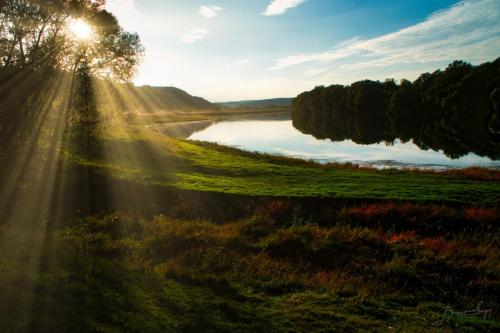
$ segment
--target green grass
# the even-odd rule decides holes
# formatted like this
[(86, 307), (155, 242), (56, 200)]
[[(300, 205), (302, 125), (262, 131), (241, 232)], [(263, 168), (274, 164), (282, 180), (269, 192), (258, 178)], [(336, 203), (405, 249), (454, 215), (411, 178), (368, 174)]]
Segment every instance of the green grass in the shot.
[(217, 145), (193, 142), (169, 138), (143, 129), (132, 128), (108, 133), (104, 141), (108, 151), (129, 151), (128, 155), (121, 153), (115, 157), (105, 153), (101, 159), (90, 160), (72, 155), (69, 160), (103, 170), (116, 177), (143, 183), (191, 190), (237, 194), (255, 196), (330, 197), (344, 199), (364, 199), (403, 200), (494, 205), (500, 203), (500, 182), (496, 180), (480, 180), (458, 175), (451, 176), (414, 171), (394, 170), (373, 170), (351, 166), (335, 165), (324, 166), (311, 162), (279, 157), (248, 153)]

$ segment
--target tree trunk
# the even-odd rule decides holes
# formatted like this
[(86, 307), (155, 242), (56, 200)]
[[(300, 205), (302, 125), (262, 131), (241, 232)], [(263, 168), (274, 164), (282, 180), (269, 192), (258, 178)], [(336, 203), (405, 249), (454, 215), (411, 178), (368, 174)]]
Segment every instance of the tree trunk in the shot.
[(45, 29), (47, 25), (50, 20), (51, 16), (49, 16), (44, 22), (37, 36), (37, 38), (34, 49), (32, 55), (31, 61), (34, 65), (37, 59), (37, 54), (40, 47), (41, 42)]

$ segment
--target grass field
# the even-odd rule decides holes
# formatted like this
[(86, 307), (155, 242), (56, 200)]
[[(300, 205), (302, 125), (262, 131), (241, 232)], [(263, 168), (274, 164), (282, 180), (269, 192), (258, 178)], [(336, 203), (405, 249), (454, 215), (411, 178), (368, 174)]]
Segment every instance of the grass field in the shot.
[[(0, 294), (0, 331), (11, 332), (340, 332), (494, 332), (500, 329), (497, 313), (500, 275), (499, 263), (500, 177), (498, 171), (475, 168), (443, 172), (404, 170), (379, 170), (346, 165), (323, 165), (307, 161), (251, 153), (213, 144), (187, 141), (162, 135), (142, 125), (107, 122), (101, 132), (92, 157), (64, 149), (62, 167), (58, 163), (57, 178), (65, 180), (54, 184), (54, 196), (62, 194), (61, 204), (50, 209), (36, 211), (37, 224), (28, 209), (12, 209), (15, 224), (0, 224), (0, 285), (5, 286)], [(27, 182), (19, 185), (19, 194), (34, 206), (40, 199), (32, 189), (37, 187)], [(492, 310), (488, 316), (465, 317), (449, 312), (478, 309)], [(33, 179), (33, 184), (46, 184), (43, 179)]]
[(331, 197), (343, 199), (368, 199), (421, 201), (487, 205), (492, 206), (500, 203), (500, 183), (497, 179), (498, 171), (483, 170), (479, 176), (467, 172), (447, 173), (436, 173), (405, 170), (380, 170), (361, 168), (351, 165), (322, 165), (306, 161), (249, 153), (213, 144), (193, 142), (167, 137), (143, 128), (126, 126), (108, 132), (104, 138), (104, 153), (101, 158), (91, 160), (73, 155), (70, 160), (102, 170), (116, 177), (153, 185), (171, 186), (183, 189), (261, 196), (306, 197)]

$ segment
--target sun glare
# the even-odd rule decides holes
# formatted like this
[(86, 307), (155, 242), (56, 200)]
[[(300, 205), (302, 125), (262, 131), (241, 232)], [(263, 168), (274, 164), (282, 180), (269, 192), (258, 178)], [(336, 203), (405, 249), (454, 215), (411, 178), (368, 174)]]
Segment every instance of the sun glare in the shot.
[(74, 36), (81, 40), (88, 40), (92, 37), (93, 33), (92, 27), (82, 19), (77, 19), (73, 21), (69, 24), (69, 29)]

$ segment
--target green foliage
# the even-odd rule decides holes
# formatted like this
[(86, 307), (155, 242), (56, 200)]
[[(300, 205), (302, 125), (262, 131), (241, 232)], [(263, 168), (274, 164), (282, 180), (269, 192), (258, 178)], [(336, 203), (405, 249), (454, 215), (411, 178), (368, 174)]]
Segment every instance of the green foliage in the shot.
[[(0, 71), (6, 73), (27, 70), (32, 71), (46, 68), (55, 69), (65, 69), (75, 73), (82, 64), (90, 64), (89, 69), (91, 73), (100, 76), (109, 76), (121, 81), (130, 81), (142, 56), (144, 50), (137, 34), (123, 31), (115, 17), (104, 9), (105, 0), (75, 0), (71, 1), (63, 0), (7, 0), (1, 2), (0, 13)], [(94, 33), (88, 41), (79, 40), (77, 36), (73, 36), (70, 28), (73, 21), (79, 19), (89, 24)]]
[(311, 91), (303, 93), (294, 100), (292, 107), (293, 125), (304, 133), (312, 134), (318, 138), (329, 138), (337, 141), (349, 139), (362, 144), (369, 144), (383, 141), (392, 143), (397, 137), (405, 142), (411, 140), (422, 149), (443, 150), (445, 154), (453, 158), (458, 158), (470, 152), (495, 159), (500, 157), (500, 147), (498, 143), (498, 95), (500, 59), (474, 67), (467, 63), (460, 61), (453, 62), (443, 71), (438, 70), (431, 74), (425, 73), (412, 83), (404, 79), (399, 86), (392, 79), (383, 82), (365, 80), (346, 86), (317, 87)]
[(91, 158), (98, 156), (102, 148), (101, 143), (98, 138), (100, 128), (101, 118), (96, 105), (95, 89), (93, 81), (89, 71), (89, 67), (87, 63), (82, 63), (79, 68), (75, 79), (70, 105), (69, 115), (65, 122), (66, 148), (74, 153)]

